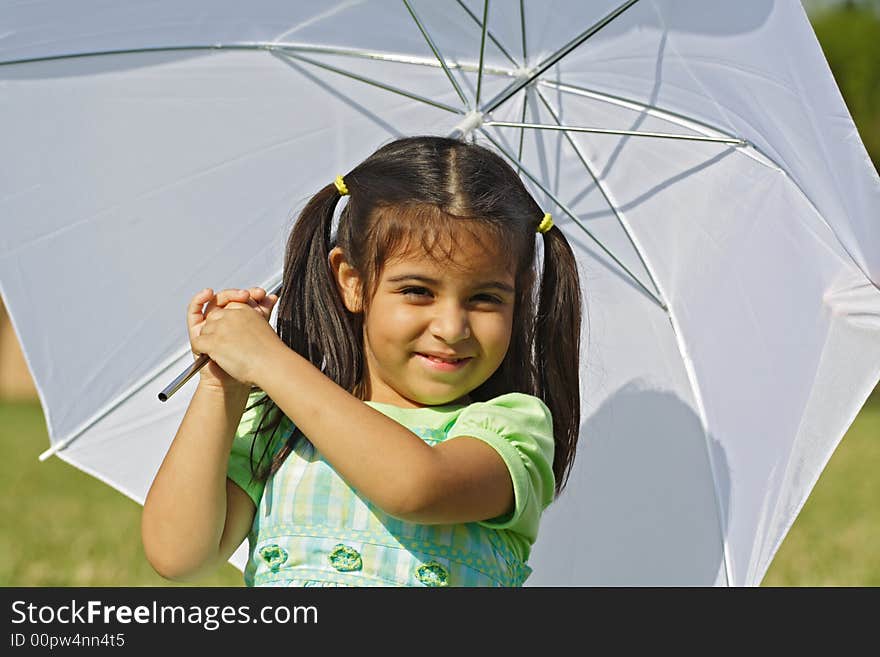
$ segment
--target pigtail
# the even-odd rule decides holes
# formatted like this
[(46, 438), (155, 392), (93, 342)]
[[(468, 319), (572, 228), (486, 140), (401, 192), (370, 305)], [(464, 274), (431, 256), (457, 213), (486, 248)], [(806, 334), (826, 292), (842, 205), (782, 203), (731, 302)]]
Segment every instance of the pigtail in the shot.
[(346, 310), (331, 275), (328, 258), (331, 247), (331, 230), (334, 212), (341, 195), (332, 183), (319, 191), (304, 208), (288, 239), (284, 283), (280, 295), (278, 317), (289, 318), (289, 322), (279, 326), (279, 337), (290, 346), (343, 388), (350, 389), (356, 374), (339, 367), (340, 363), (349, 363), (360, 350), (354, 339), (349, 315)]
[[(284, 278), (279, 296), (277, 331), (280, 339), (289, 347), (305, 358), (332, 380), (346, 389), (351, 390), (360, 374), (343, 365), (357, 360), (360, 349), (354, 338), (361, 332), (354, 324), (356, 320), (344, 307), (330, 272), (328, 257), (331, 247), (331, 231), (335, 208), (341, 197), (337, 188), (331, 183), (313, 196), (300, 214), (290, 234), (286, 249)], [(269, 404), (256, 430), (251, 452), (252, 475), (263, 480), (277, 470), (295, 446), (298, 439), (306, 437), (298, 430), (292, 433), (283, 447), (275, 454), (268, 468), (261, 466), (271, 448), (276, 431), (284, 415), (267, 394), (253, 405)], [(259, 458), (254, 460), (256, 436), (271, 429), (272, 434)]]
[(538, 371), (539, 397), (544, 400), (551, 412), (554, 422), (554, 435), (556, 447), (553, 466), (557, 497), (564, 489), (574, 459), (580, 427), (580, 403), (579, 364), (582, 299), (575, 256), (559, 227), (551, 227), (544, 235), (544, 267), (540, 287), (535, 336), (535, 358)]

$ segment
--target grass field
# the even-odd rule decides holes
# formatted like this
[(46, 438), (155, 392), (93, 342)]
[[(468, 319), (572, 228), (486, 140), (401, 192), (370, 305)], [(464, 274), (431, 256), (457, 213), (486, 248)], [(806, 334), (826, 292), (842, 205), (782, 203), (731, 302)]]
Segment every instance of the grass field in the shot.
[[(0, 534), (0, 586), (177, 586), (155, 574), (144, 557), (139, 535), (140, 505), (55, 457), (39, 464), (36, 456), (49, 445), (41, 408), (37, 402), (0, 402), (0, 448), (4, 457), (0, 463), (0, 509), (3, 530)], [(880, 427), (880, 402), (866, 404), (831, 459), (765, 577), (763, 586), (880, 586)], [(229, 564), (201, 583), (206, 586), (241, 586), (241, 574)]]

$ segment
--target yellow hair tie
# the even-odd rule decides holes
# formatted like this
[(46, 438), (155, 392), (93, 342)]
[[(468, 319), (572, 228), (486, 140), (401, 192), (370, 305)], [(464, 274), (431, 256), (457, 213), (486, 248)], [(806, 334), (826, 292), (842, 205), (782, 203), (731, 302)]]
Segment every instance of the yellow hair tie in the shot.
[(542, 233), (546, 233), (553, 225), (552, 217), (550, 213), (546, 213), (537, 228), (537, 232)]
[(335, 185), (340, 195), (344, 196), (349, 194), (349, 190), (345, 184), (342, 175), (338, 175), (335, 180)]

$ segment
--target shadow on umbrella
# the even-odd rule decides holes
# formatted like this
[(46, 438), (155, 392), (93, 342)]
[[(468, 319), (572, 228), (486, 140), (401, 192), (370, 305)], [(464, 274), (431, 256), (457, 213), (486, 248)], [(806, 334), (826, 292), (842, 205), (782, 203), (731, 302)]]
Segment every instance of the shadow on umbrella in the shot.
[[(726, 580), (721, 534), (729, 519), (730, 472), (723, 448), (711, 435), (706, 436), (697, 416), (675, 395), (648, 389), (642, 382), (632, 381), (610, 396), (582, 426), (583, 441), (567, 491), (549, 508), (541, 525), (548, 535), (563, 535), (549, 528), (558, 524), (567, 525), (572, 544), (537, 542), (532, 559), (534, 573), (527, 585), (565, 586), (578, 581), (593, 586), (709, 586)], [(564, 559), (562, 555), (580, 554), (579, 560)], [(688, 471), (689, 478), (675, 476)]]

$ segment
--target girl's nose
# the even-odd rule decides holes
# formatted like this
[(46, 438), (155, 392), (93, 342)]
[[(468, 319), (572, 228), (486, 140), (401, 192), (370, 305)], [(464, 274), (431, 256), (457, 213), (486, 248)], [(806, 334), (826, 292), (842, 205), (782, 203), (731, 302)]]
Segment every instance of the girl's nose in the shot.
[(455, 305), (449, 305), (439, 308), (431, 323), (431, 333), (437, 338), (449, 344), (453, 344), (469, 338), (471, 334), (467, 312), (461, 306)]

